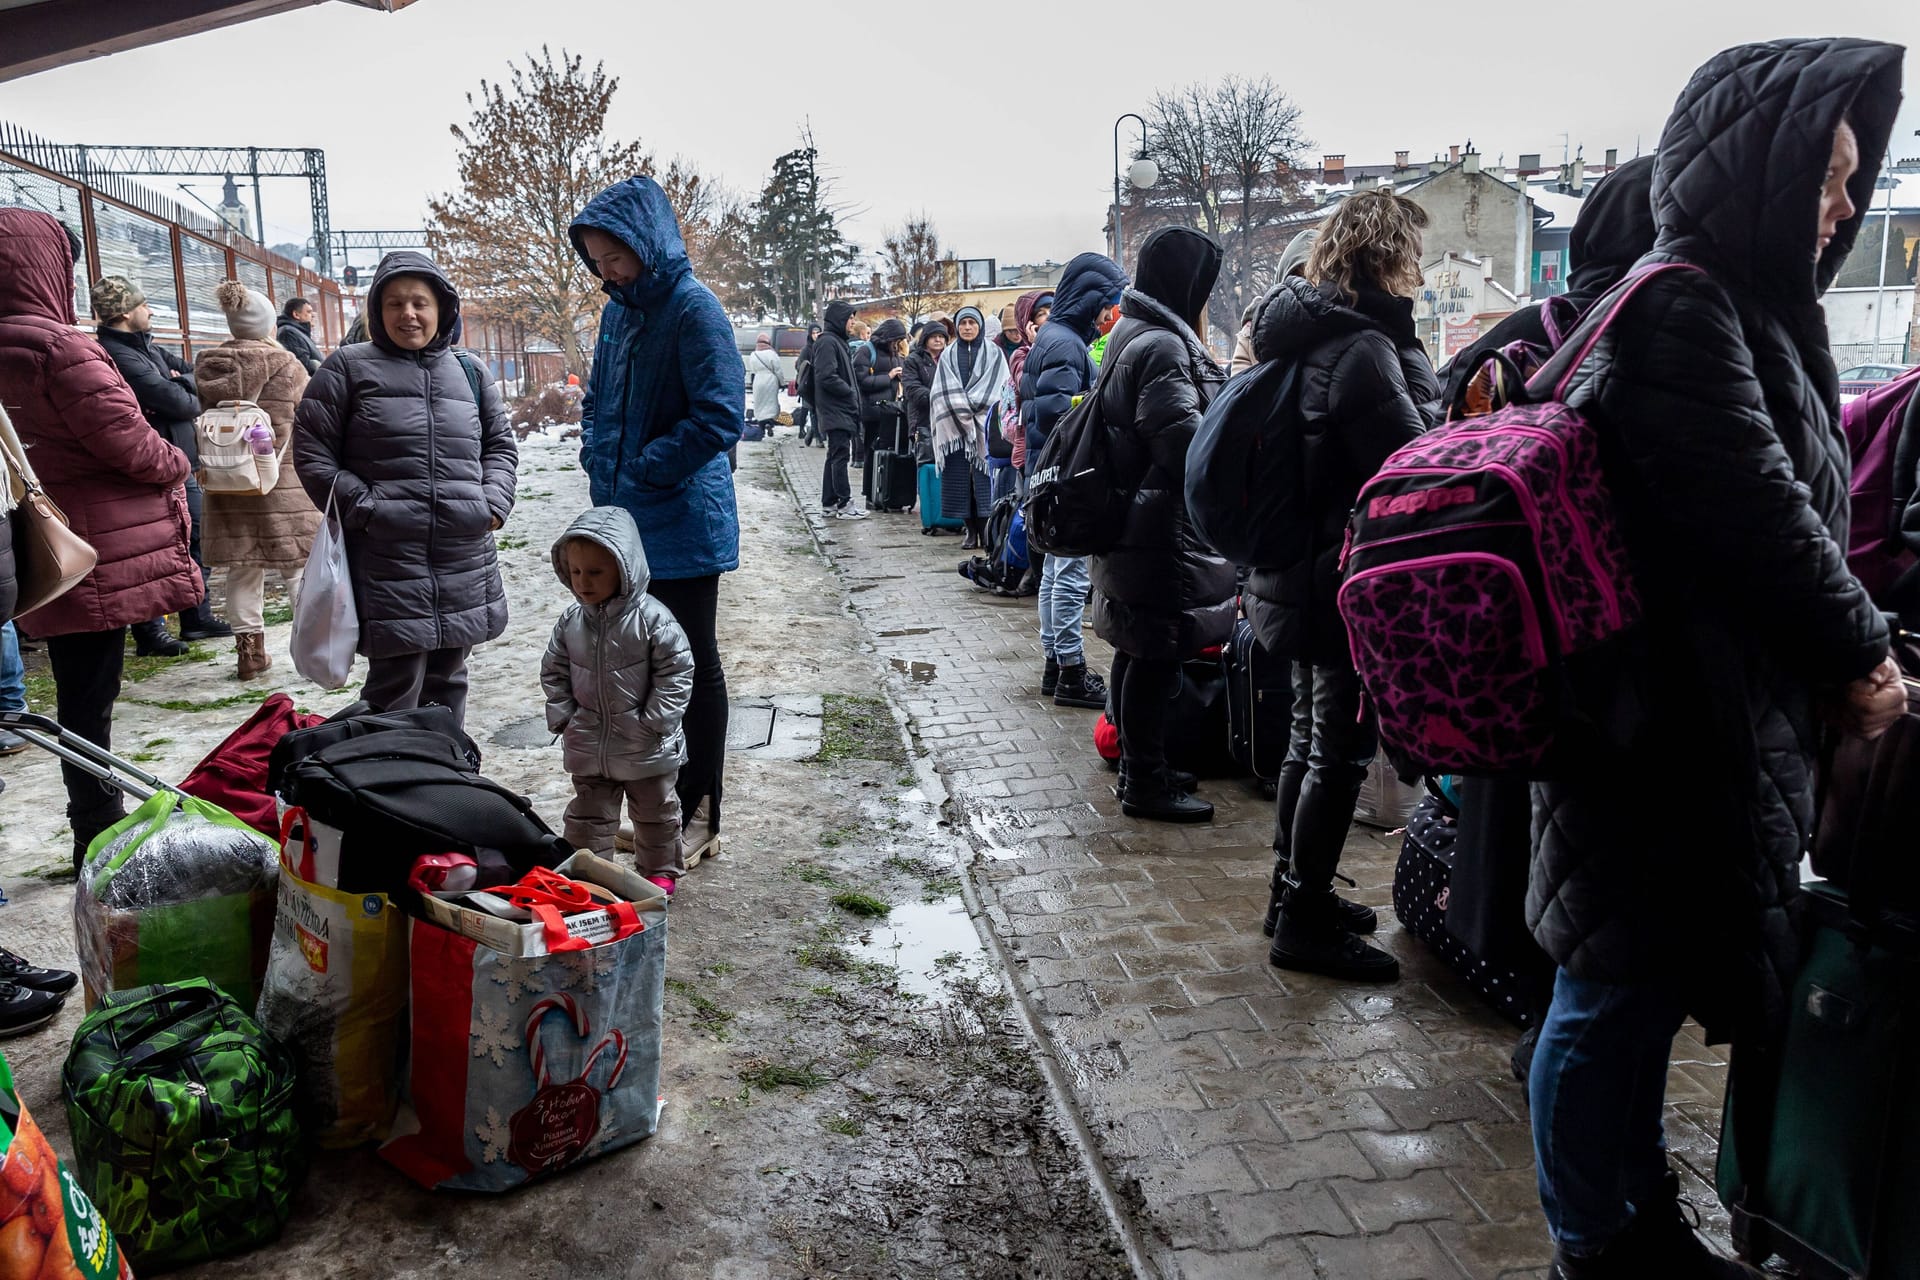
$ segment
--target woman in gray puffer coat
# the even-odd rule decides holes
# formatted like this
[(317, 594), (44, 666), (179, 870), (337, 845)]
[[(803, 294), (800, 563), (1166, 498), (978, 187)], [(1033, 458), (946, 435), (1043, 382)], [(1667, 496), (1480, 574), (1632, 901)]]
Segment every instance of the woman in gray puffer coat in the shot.
[(633, 821), (636, 862), (642, 874), (670, 893), (684, 870), (680, 804), (675, 782), (688, 753), (681, 725), (692, 695), (694, 660), (688, 638), (670, 611), (647, 593), (650, 571), (636, 522), (624, 508), (602, 505), (582, 514), (552, 546), (553, 567), (577, 598), (558, 620), (540, 671), (549, 730), (563, 735), (563, 763), (575, 782), (575, 798), (564, 813), (564, 837), (576, 847), (612, 857), (623, 796)]
[(460, 319), (458, 294), (440, 270), (424, 255), (402, 251), (382, 258), (365, 302), (371, 341), (339, 348), (316, 371), (296, 412), (293, 453), (300, 481), (316, 507), (326, 510), (330, 494), (344, 529), (360, 628), (359, 650), (370, 662), (361, 697), (379, 711), (441, 702), (463, 721), (470, 647), (502, 635), (509, 615), (492, 536), (513, 509), (518, 448), (497, 388), (450, 345)]

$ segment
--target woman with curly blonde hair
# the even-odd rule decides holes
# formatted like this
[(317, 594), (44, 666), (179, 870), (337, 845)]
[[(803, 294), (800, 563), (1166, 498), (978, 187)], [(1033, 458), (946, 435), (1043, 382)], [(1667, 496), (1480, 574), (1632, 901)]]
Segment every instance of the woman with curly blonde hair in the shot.
[(1254, 566), (1242, 601), (1257, 638), (1270, 653), (1294, 663), (1294, 733), (1277, 796), (1273, 875), (1265, 928), (1274, 939), (1269, 959), (1277, 966), (1352, 980), (1391, 981), (1399, 974), (1394, 957), (1360, 940), (1378, 925), (1373, 909), (1337, 897), (1332, 887), (1345, 838), (1376, 746), (1336, 604), (1340, 552), (1348, 514), (1361, 488), (1391, 453), (1435, 422), (1439, 386), (1432, 366), (1415, 332), (1411, 299), (1421, 283), (1422, 231), (1429, 220), (1419, 205), (1384, 188), (1350, 195), (1323, 223), (1302, 277), (1287, 277), (1261, 303), (1251, 325), (1255, 361), (1285, 361), (1299, 366), (1297, 399), (1274, 410), (1294, 417), (1278, 433), (1297, 446), (1300, 471), (1291, 517), (1296, 523), (1298, 552), (1288, 563)]

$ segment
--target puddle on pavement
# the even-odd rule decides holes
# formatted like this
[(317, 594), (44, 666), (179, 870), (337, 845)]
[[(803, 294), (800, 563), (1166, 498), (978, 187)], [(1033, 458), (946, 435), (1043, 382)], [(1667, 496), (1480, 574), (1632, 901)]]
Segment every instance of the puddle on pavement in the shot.
[(876, 633), (877, 637), (890, 638), (919, 636), (931, 634), (938, 628), (924, 627), (915, 627), (901, 629), (883, 630)]
[(968, 821), (979, 841), (979, 855), (991, 860), (1008, 860), (1024, 856), (1032, 850), (1022, 842), (1016, 832), (1031, 825), (1028, 815), (1015, 811), (995, 808), (983, 808), (970, 811)]
[(509, 723), (494, 733), (489, 740), (494, 745), (513, 748), (543, 748), (554, 744), (555, 736), (547, 727), (544, 716), (538, 716)]
[(917, 661), (909, 662), (896, 658), (888, 660), (890, 665), (895, 671), (907, 676), (915, 683), (927, 684), (934, 680), (938, 667), (934, 664)]
[(961, 898), (955, 894), (930, 903), (916, 900), (896, 905), (883, 921), (876, 921), (856, 945), (862, 956), (897, 969), (899, 989), (936, 1001), (947, 996), (944, 978), (964, 974), (973, 962), (984, 958), (978, 935)]

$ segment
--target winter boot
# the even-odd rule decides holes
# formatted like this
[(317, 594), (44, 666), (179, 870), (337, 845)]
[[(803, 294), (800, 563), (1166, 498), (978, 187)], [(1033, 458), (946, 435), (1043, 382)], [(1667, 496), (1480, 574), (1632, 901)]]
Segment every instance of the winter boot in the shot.
[(1103, 678), (1091, 672), (1084, 662), (1061, 666), (1053, 699), (1054, 705), (1099, 710), (1105, 710), (1109, 692)]
[(1041, 693), (1043, 697), (1052, 698), (1056, 693), (1061, 669), (1056, 659), (1048, 656), (1045, 660), (1041, 685)]
[(1578, 1257), (1557, 1249), (1549, 1275), (1552, 1280), (1613, 1280), (1614, 1276), (1636, 1280), (1653, 1276), (1678, 1280), (1759, 1280), (1765, 1274), (1744, 1264), (1715, 1255), (1697, 1233), (1698, 1216), (1692, 1205), (1680, 1197), (1678, 1177), (1669, 1169), (1658, 1194), (1636, 1208), (1635, 1215), (1626, 1228), (1598, 1256)]
[[(1290, 867), (1290, 860), (1287, 854), (1276, 848), (1274, 869), (1270, 881), (1270, 896), (1263, 924), (1263, 935), (1273, 937), (1286, 888), (1285, 879)], [(1378, 914), (1373, 908), (1342, 898), (1335, 894), (1333, 898), (1336, 912), (1344, 928), (1353, 934), (1370, 934), (1376, 931), (1378, 924)]]
[(214, 616), (209, 605), (204, 601), (192, 609), (179, 614), (181, 640), (195, 641), (231, 637), (234, 633), (230, 625)]
[[(1192, 793), (1197, 787), (1199, 781), (1196, 775), (1189, 772), (1168, 768), (1166, 771), (1169, 782), (1175, 790)], [(1115, 790), (1116, 797), (1123, 799), (1131, 772), (1123, 758), (1113, 763), (1119, 774)]]
[(1173, 785), (1169, 770), (1157, 769), (1139, 775), (1129, 772), (1120, 795), (1122, 812), (1127, 816), (1139, 819), (1176, 823), (1195, 823), (1212, 821), (1215, 808), (1208, 802), (1196, 798)]
[(236, 636), (237, 676), (241, 680), (251, 679), (264, 673), (272, 667), (274, 661), (266, 648), (264, 632), (242, 632)]
[(1357, 982), (1388, 982), (1398, 980), (1400, 966), (1393, 956), (1364, 942), (1345, 927), (1336, 897), (1331, 890), (1309, 891), (1290, 887), (1282, 901), (1269, 960), (1276, 967)]
[(135, 624), (130, 628), (135, 642), (136, 655), (142, 657), (159, 657), (172, 658), (184, 656), (188, 653), (188, 646), (175, 638), (161, 619), (156, 619)]

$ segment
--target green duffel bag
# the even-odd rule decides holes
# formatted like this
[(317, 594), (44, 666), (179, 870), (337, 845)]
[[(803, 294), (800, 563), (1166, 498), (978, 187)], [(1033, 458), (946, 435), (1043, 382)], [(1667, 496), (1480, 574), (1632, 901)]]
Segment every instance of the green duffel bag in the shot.
[(290, 1053), (224, 992), (203, 978), (107, 993), (77, 1029), (64, 1071), (64, 1088), (75, 1152), (74, 1173), (138, 1268), (174, 1267), (248, 1249), (276, 1236), (290, 1213), (291, 1200), (305, 1169), (305, 1153), (293, 1106), (295, 1074)]

